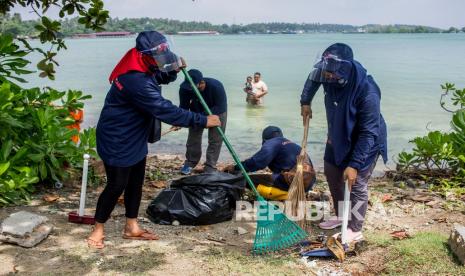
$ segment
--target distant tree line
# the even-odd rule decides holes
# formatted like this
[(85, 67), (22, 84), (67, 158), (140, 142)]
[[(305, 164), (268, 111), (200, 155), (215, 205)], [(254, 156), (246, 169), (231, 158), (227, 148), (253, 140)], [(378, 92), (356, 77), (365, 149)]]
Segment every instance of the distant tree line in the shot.
[[(179, 32), (194, 31), (216, 31), (223, 34), (257, 34), (291, 32), (331, 32), (329, 33), (354, 32), (383, 33), (416, 33), (465, 32), (465, 26), (461, 29), (452, 27), (447, 30), (425, 26), (405, 25), (372, 25), (358, 26), (335, 24), (303, 23), (299, 24), (295, 23), (256, 23), (244, 25), (228, 24), (215, 25), (208, 22), (183, 21), (159, 18), (110, 18), (104, 26), (106, 32), (125, 31), (135, 33), (146, 30), (157, 30), (169, 34), (175, 34)], [(37, 21), (31, 20), (22, 21), (20, 14), (7, 14), (0, 17), (0, 29), (2, 33), (6, 33), (16, 36), (36, 36), (39, 31), (36, 29)], [(67, 18), (60, 21), (61, 25), (60, 34), (65, 37), (77, 34), (89, 33), (93, 31), (86, 28), (78, 22), (78, 18)]]

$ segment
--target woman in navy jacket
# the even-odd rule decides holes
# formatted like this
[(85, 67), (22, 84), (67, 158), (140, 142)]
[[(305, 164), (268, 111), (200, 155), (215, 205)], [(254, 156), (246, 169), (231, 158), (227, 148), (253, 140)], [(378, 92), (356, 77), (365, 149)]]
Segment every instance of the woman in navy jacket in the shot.
[(94, 229), (87, 240), (88, 246), (100, 249), (104, 247), (104, 226), (116, 204), (119, 197), (124, 192), (124, 201), (126, 212), (126, 224), (124, 230), (123, 238), (132, 239), (153, 240), (158, 238), (155, 234), (143, 229), (138, 225), (137, 220), (145, 174), (145, 166), (148, 149), (147, 143), (152, 132), (156, 131), (157, 119), (172, 125), (187, 127), (212, 127), (221, 125), (218, 116), (206, 116), (181, 109), (162, 97), (160, 85), (174, 81), (179, 70), (183, 65), (180, 58), (170, 51), (166, 38), (161, 34), (155, 31), (147, 31), (139, 34), (136, 40), (136, 47), (129, 50), (115, 68), (109, 78), (111, 86), (107, 94), (97, 127), (97, 151), (104, 163), (107, 177), (107, 185), (98, 200), (95, 214), (96, 224)]
[[(359, 62), (354, 60), (352, 49), (347, 45), (340, 43), (336, 43), (327, 48), (307, 80), (301, 96), (302, 117), (311, 116), (311, 102), (320, 85), (324, 87), (326, 112), (328, 127), (328, 134), (324, 159), (324, 170), (332, 196), (337, 216), (340, 212), (337, 207), (339, 202), (343, 202), (344, 190), (344, 179), (348, 181), (351, 188), (350, 198), (352, 206), (352, 210), (348, 228), (348, 237), (349, 241), (359, 240), (363, 238), (361, 231), (368, 204), (368, 181), (380, 154), (387, 162), (386, 125), (380, 111), (380, 103), (381, 95), (379, 87)], [(322, 229), (332, 229), (341, 225), (341, 220), (334, 217), (319, 224)]]

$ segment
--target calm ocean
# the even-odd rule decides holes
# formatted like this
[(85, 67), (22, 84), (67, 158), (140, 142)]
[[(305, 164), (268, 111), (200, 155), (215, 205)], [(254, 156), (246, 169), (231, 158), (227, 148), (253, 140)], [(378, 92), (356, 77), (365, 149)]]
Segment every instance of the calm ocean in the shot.
[[(299, 143), (302, 135), (299, 99), (303, 85), (317, 55), (333, 42), (343, 42), (352, 46), (355, 56), (375, 78), (382, 91), (382, 111), (388, 126), (389, 155), (392, 161), (399, 151), (410, 148), (408, 141), (414, 136), (423, 135), (430, 129), (449, 130), (449, 115), (439, 107), (440, 83), (453, 82), (460, 88), (465, 87), (465, 34), (307, 34), (302, 35), (235, 35), (172, 37), (176, 52), (185, 57), (190, 68), (200, 69), (205, 76), (216, 78), (224, 83), (228, 97), (228, 117), (227, 134), (241, 157), (246, 157), (259, 149), (262, 128), (270, 124), (279, 126), (283, 129), (285, 136)], [(95, 126), (108, 88), (108, 75), (125, 52), (134, 45), (135, 37), (103, 39), (67, 39), (68, 50), (60, 53), (57, 59), (60, 64), (55, 82), (29, 76), (30, 86), (48, 85), (61, 89), (80, 89), (93, 96), (86, 104), (84, 126)], [(313, 118), (311, 122), (309, 152), (316, 166), (321, 168), (326, 131), (326, 123), (323, 102), (323, 94), (320, 89), (313, 103)], [(257, 108), (247, 107), (242, 89), (246, 76), (260, 71), (270, 90), (263, 107)], [(168, 135), (152, 147), (150, 152), (184, 154), (187, 130)], [(181, 74), (176, 82), (164, 87), (163, 95), (177, 104), (179, 83), (183, 80)], [(224, 147), (221, 159), (230, 160), (229, 155)]]

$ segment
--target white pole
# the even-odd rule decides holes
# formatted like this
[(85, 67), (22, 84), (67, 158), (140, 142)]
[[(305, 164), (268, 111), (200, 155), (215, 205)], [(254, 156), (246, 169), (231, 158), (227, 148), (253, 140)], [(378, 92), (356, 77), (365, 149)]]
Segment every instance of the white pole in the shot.
[(342, 244), (346, 244), (347, 238), (347, 232), (349, 216), (350, 206), (350, 193), (348, 181), (345, 181), (344, 201), (343, 206), (343, 219), (341, 229), (341, 240)]
[(88, 174), (88, 166), (90, 155), (86, 154), (84, 154), (83, 157), (84, 158), (83, 165), (82, 181), (81, 190), (80, 200), (79, 209), (79, 216), (84, 216), (85, 203), (86, 195), (87, 182)]

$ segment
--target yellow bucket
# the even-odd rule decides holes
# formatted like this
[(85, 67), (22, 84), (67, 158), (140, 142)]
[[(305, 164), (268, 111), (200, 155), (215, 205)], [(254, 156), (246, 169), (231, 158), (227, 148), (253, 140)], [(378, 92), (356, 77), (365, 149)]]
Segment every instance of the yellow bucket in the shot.
[(258, 192), (265, 198), (271, 200), (276, 200), (280, 201), (283, 200), (287, 200), (288, 194), (288, 192), (275, 187), (263, 185), (264, 184), (259, 184), (257, 187)]

